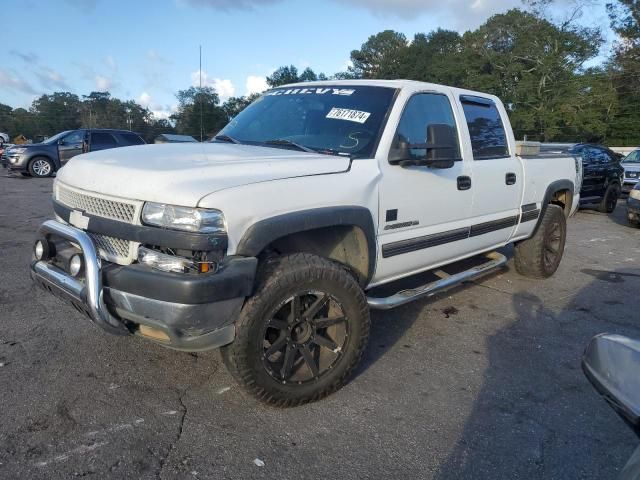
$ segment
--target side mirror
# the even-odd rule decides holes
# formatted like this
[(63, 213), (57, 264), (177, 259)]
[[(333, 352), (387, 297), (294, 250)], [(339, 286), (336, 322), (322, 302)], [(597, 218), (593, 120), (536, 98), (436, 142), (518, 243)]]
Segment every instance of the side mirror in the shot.
[(65, 145), (66, 143), (64, 139), (61, 139), (57, 141), (58, 145)]
[[(459, 149), (457, 143), (455, 128), (446, 124), (430, 124), (426, 126), (426, 143), (417, 143), (413, 144), (406, 142), (402, 136), (398, 139), (397, 147), (394, 156), (388, 161), (392, 164), (397, 164), (404, 167), (411, 166), (426, 166), (430, 168), (444, 169), (453, 167), (456, 160), (461, 160), (459, 154)], [(425, 150), (425, 157), (416, 157), (411, 154), (411, 150)]]
[(633, 429), (640, 437), (640, 374), (640, 341), (617, 335), (604, 334), (594, 337), (587, 347), (583, 355), (582, 366), (585, 375), (595, 388), (611, 406)]

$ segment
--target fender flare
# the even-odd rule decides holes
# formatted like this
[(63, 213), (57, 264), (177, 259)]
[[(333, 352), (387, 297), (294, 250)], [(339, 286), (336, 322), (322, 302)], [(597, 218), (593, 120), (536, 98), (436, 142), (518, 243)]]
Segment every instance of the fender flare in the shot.
[(376, 232), (372, 214), (369, 209), (359, 206), (336, 206), (297, 211), (261, 220), (252, 225), (246, 230), (237, 247), (236, 254), (244, 256), (256, 256), (261, 252), (271, 243), (288, 235), (316, 229), (337, 226), (352, 226), (360, 228), (366, 237), (368, 254), (368, 273), (367, 284), (371, 279), (375, 270), (377, 251)]
[(568, 190), (570, 198), (568, 200), (568, 205), (565, 206), (565, 217), (568, 217), (571, 210), (575, 193), (574, 190), (574, 183), (570, 180), (565, 179), (561, 180), (557, 180), (551, 183), (547, 188), (541, 205), (540, 214), (538, 218), (536, 226), (532, 234), (532, 236), (536, 234), (548, 207), (551, 203), (551, 200), (555, 193), (564, 190)]

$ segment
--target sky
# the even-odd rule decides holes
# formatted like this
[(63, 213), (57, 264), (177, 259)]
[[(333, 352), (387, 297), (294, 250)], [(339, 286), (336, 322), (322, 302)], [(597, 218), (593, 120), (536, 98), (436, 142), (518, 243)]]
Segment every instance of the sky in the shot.
[[(159, 0), (0, 0), (3, 20), (0, 29), (0, 103), (27, 108), (36, 97), (56, 91), (70, 91), (79, 95), (97, 91), (108, 91), (117, 98), (135, 100), (152, 111), (157, 118), (166, 118), (177, 107), (176, 92), (199, 83), (199, 46), (202, 46), (202, 84), (214, 86), (222, 99), (261, 91), (266, 88), (265, 77), (279, 66), (293, 64), (301, 71), (308, 66), (327, 75), (346, 70), (351, 50), (358, 48), (371, 35), (389, 28), (401, 32), (411, 39), (416, 32), (428, 32), (439, 27), (463, 32), (483, 24), (489, 16), (522, 5), (518, 0)], [(581, 22), (606, 28), (607, 22), (604, 0), (592, 0), (595, 4), (584, 12)], [(559, 0), (553, 14), (561, 17), (571, 10), (573, 0)]]

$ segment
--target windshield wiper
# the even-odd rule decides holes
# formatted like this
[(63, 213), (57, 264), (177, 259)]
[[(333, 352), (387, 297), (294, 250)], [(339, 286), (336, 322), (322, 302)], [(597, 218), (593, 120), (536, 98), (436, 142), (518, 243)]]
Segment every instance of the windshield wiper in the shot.
[(232, 143), (235, 144), (240, 144), (242, 143), (238, 140), (232, 137), (225, 134), (221, 134), (223, 135), (217, 135), (214, 137), (214, 141), (215, 140)]
[(292, 146), (302, 151), (310, 153), (319, 153), (313, 149), (297, 143), (284, 139), (276, 139), (270, 140), (260, 142), (265, 145), (284, 146)]

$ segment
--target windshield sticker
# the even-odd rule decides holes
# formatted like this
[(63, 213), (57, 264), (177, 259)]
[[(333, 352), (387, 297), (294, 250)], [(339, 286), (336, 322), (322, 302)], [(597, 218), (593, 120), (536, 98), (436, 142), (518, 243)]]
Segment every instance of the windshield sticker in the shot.
[(367, 120), (371, 114), (370, 112), (339, 108), (334, 107), (326, 116), (326, 118), (344, 120), (350, 121), (362, 124), (364, 124)]
[(297, 94), (310, 94), (323, 95), (327, 94), (336, 95), (349, 96), (356, 92), (354, 89), (328, 88), (296, 88), (294, 89), (289, 89), (285, 90), (283, 89), (270, 91), (265, 93), (264, 96), (294, 95)]

